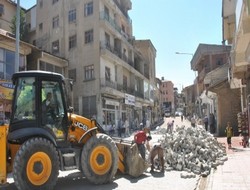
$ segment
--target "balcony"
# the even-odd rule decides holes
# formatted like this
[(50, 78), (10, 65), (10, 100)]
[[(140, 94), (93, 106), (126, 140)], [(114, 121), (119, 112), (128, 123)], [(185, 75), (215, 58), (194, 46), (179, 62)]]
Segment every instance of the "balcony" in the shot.
[(121, 34), (121, 30), (122, 31), (120, 26), (116, 23), (114, 19), (113, 19), (108, 15), (104, 12), (101, 12), (100, 15), (100, 20), (103, 20), (107, 22), (108, 24), (109, 22), (109, 26), (110, 26), (114, 29)]
[(131, 23), (132, 23), (132, 22), (126, 10), (129, 9), (131, 9), (132, 5), (130, 1), (131, 0), (125, 1), (127, 0), (122, 0), (123, 3), (126, 3), (124, 5), (126, 4), (126, 6), (123, 6), (116, 0), (114, 0), (114, 2), (116, 5), (127, 19), (128, 22)]
[[(114, 47), (109, 44), (109, 43), (102, 41), (101, 43), (100, 41), (100, 46), (101, 50), (107, 50), (115, 56), (126, 63), (130, 66), (132, 66), (134, 69), (133, 65), (134, 67), (134, 63), (132, 59), (128, 58), (126, 54), (122, 53), (120, 48), (118, 47)], [(119, 60), (118, 62), (120, 62)]]
[(100, 15), (100, 20), (106, 21), (104, 22), (109, 24), (108, 25), (112, 31), (112, 29), (115, 29), (113, 30), (117, 32), (121, 35), (118, 37), (123, 37), (128, 43), (132, 44), (134, 38), (135, 37), (131, 36), (122, 30), (122, 28), (118, 25), (114, 19), (113, 19), (108, 15), (104, 12), (101, 12)]
[(122, 97), (123, 97), (124, 93), (127, 93), (143, 99), (144, 97), (143, 93), (135, 90), (134, 88), (128, 87), (122, 84), (120, 84), (116, 82), (109, 80), (108, 80), (104, 78), (100, 78), (100, 86), (103, 91), (101, 92), (103, 92), (117, 96)]

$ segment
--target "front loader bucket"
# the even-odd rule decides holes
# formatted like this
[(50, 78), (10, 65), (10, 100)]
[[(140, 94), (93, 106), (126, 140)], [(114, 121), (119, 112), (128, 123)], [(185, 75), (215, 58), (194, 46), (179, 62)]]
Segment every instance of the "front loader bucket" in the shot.
[(138, 177), (144, 173), (148, 167), (145, 161), (141, 156), (139, 153), (137, 145), (131, 141), (125, 141), (121, 139), (114, 139), (118, 148), (119, 152), (119, 155), (118, 168), (121, 172), (129, 175), (133, 177)]

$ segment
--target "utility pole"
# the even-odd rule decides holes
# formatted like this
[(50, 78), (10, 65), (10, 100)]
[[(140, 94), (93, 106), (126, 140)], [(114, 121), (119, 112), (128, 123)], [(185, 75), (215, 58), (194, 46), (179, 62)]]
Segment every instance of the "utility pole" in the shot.
[[(199, 95), (200, 97), (198, 82), (197, 76), (195, 71), (194, 70), (195, 78), (196, 80), (197, 78), (196, 85), (197, 98), (198, 102), (198, 116), (201, 117), (201, 109), (200, 100)], [(175, 52), (175, 54), (188, 55), (192, 56), (192, 59), (194, 55), (192, 53), (180, 52)]]
[(15, 59), (15, 72), (18, 72), (19, 70), (19, 49), (20, 33), (20, 0), (17, 0), (17, 4), (16, 19), (16, 44)]

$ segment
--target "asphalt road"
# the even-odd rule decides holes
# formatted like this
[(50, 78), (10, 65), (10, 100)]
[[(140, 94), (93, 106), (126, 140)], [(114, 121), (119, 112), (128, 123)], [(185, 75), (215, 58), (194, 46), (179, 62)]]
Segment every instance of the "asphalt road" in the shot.
[[(175, 190), (194, 190), (197, 185), (199, 177), (185, 179), (180, 177), (180, 172), (176, 171), (172, 171), (163, 173), (156, 171), (153, 173), (146, 172), (138, 178), (133, 178), (127, 175), (117, 174), (113, 182), (108, 184), (102, 185), (94, 185), (90, 183), (87, 179), (82, 176), (80, 172), (76, 171), (76, 173), (62, 172), (59, 177), (57, 183), (55, 190), (80, 190), (84, 189), (89, 190), (112, 190), (110, 189), (123, 190), (164, 190), (168, 189)], [(13, 182), (12, 178), (7, 179), (11, 184), (6, 187), (0, 189), (9, 190), (17, 190)]]
[[(166, 171), (163, 173), (155, 171), (154, 173), (150, 173), (148, 168), (148, 171), (138, 178), (133, 178), (127, 175), (117, 174), (113, 182), (109, 184), (101, 185), (93, 185), (77, 170), (69, 172), (60, 172), (60, 174), (56, 185), (55, 190), (80, 190), (84, 189), (89, 190), (109, 190), (113, 189), (120, 190), (164, 190), (168, 189), (175, 190), (192, 190), (196, 189), (199, 179), (199, 175), (194, 178), (189, 178), (185, 179), (180, 176), (182, 172), (176, 171)], [(14, 184), (13, 179), (10, 174), (8, 178), (9, 185), (0, 189), (9, 190), (17, 190)], [(162, 135), (152, 133), (152, 143), (156, 142)], [(175, 124), (178, 125), (189, 124), (187, 123), (182, 123), (178, 117), (175, 120)], [(168, 120), (173, 118), (166, 118), (164, 124), (160, 127), (165, 127)]]

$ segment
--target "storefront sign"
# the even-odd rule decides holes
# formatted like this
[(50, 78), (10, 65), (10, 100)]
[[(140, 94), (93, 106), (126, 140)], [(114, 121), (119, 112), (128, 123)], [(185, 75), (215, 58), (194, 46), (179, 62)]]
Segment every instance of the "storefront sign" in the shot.
[(7, 100), (12, 100), (14, 85), (13, 86), (12, 82), (4, 81), (5, 80), (0, 80), (0, 99)]
[(106, 105), (119, 106), (119, 102), (107, 99), (105, 99), (105, 103)]
[(130, 105), (135, 105), (135, 96), (129, 95), (130, 94), (125, 94), (125, 104)]
[(142, 104), (138, 102), (135, 102), (135, 107), (140, 108), (142, 108)]

